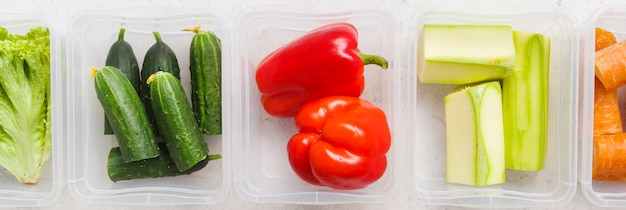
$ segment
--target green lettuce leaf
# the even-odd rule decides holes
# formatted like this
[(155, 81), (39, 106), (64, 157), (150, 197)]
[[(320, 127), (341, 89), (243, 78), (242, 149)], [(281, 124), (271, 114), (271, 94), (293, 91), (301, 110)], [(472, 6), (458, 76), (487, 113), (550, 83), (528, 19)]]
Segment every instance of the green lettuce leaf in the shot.
[(52, 145), (51, 140), (50, 70), (50, 47), (49, 30), (41, 27), (34, 27), (25, 35), (7, 34), (5, 29), (0, 29), (0, 165), (16, 177), (21, 183), (30, 184), (38, 183), (45, 165), (51, 154)]

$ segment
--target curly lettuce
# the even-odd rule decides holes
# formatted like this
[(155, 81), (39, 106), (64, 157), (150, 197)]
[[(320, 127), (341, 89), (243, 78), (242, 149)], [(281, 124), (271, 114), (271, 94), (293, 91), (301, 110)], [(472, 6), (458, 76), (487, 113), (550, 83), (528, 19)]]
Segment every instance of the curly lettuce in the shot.
[(5, 28), (0, 27), (0, 165), (17, 178), (19, 182), (26, 184), (34, 184), (38, 183), (46, 163), (50, 156), (52, 148), (51, 137), (50, 71), (50, 47), (49, 30), (41, 27), (32, 28), (28, 33), (21, 35), (8, 33)]

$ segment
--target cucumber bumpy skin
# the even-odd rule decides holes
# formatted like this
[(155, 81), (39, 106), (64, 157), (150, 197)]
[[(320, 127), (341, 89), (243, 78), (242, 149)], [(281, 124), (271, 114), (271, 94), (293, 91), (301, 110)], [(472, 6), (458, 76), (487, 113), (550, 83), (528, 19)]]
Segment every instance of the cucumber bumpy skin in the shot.
[(145, 109), (138, 95), (129, 80), (119, 69), (110, 66), (106, 66), (99, 69), (92, 67), (92, 73), (97, 97), (110, 121), (113, 130), (118, 143), (121, 149), (121, 153), (124, 161), (128, 162), (157, 157), (159, 154), (156, 138), (153, 132)]
[(202, 133), (198, 127), (189, 103), (181, 83), (174, 75), (166, 72), (157, 72), (149, 77), (146, 82), (150, 85), (150, 102), (157, 126), (176, 165), (179, 171), (184, 171), (192, 167), (207, 157), (209, 150)]
[(194, 114), (198, 122), (199, 127), (204, 134), (211, 135), (222, 134), (221, 74), (221, 42), (217, 35), (211, 31), (207, 30), (201, 31), (199, 25), (193, 29), (186, 29), (183, 31), (191, 31), (195, 33), (191, 43), (190, 54), (191, 95), (192, 107)]
[[(118, 40), (112, 44), (110, 48), (105, 62), (105, 66), (112, 66), (117, 68), (127, 77), (138, 94), (140, 93), (140, 82), (141, 84), (139, 73), (140, 72), (137, 59), (136, 58), (133, 50), (130, 44), (124, 40), (125, 28), (120, 28), (118, 35)], [(104, 134), (108, 135), (113, 134), (113, 130), (105, 114), (104, 130)]]
[(220, 159), (222, 155), (211, 155), (207, 158), (199, 162), (192, 167), (182, 172), (178, 170), (168, 152), (165, 144), (159, 142), (160, 153), (158, 157), (149, 159), (126, 163), (121, 157), (121, 152), (119, 147), (115, 147), (110, 150), (108, 158), (107, 169), (108, 175), (111, 181), (118, 181), (145, 178), (152, 178), (174, 176), (189, 174), (200, 170), (204, 168), (210, 160)]
[[(146, 81), (149, 76), (159, 71), (167, 72), (170, 73), (180, 80), (180, 70), (177, 58), (174, 52), (161, 38), (160, 33), (155, 31), (153, 34), (157, 42), (151, 46), (146, 53), (143, 63), (141, 73), (141, 80)], [(152, 111), (150, 100), (150, 87), (146, 82), (142, 82), (141, 87), (141, 98), (148, 113), (155, 135), (161, 136), (160, 132), (155, 124), (156, 124)]]

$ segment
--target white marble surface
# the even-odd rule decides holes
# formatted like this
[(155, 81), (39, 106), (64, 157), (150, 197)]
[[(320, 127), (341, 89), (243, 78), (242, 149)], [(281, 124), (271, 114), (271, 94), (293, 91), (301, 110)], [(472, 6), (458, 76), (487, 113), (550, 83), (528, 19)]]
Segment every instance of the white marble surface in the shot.
[[(73, 198), (65, 183), (63, 191), (57, 201), (50, 205), (40, 208), (53, 210), (70, 209), (197, 209), (325, 209), (463, 209), (458, 207), (430, 206), (420, 204), (414, 194), (407, 189), (404, 189), (387, 202), (372, 204), (351, 204), (316, 206), (270, 203), (258, 203), (248, 202), (238, 195), (233, 184), (231, 185), (229, 195), (225, 200), (210, 206), (193, 205), (187, 206), (126, 206), (93, 204), (83, 203)], [(250, 4), (263, 4), (299, 2), (294, 0), (275, 0), (257, 1), (235, 0), (208, 0), (204, 1), (196, 0), (163, 1), (153, 0), (138, 0), (134, 1), (116, 0), (91, 0), (87, 1), (57, 0), (4, 0), (0, 12), (36, 12), (52, 19), (59, 31), (64, 31), (68, 20), (75, 12), (85, 9), (127, 6), (134, 7), (145, 5), (159, 5), (164, 6), (187, 7), (214, 6), (218, 4), (226, 9), (238, 9)], [(580, 0), (551, 1), (574, 14), (578, 27), (583, 25), (590, 11), (600, 5), (619, 4), (619, 1), (601, 1), (589, 0), (589, 2)], [(575, 196), (567, 205), (553, 209), (589, 209), (600, 208), (593, 205), (584, 197), (579, 186)], [(415, 1), (401, 0), (395, 1), (389, 0), (389, 2), (401, 5), (413, 5), (430, 1)], [(475, 2), (487, 2), (486, 0)], [(406, 7), (398, 9), (409, 9)], [(319, 0), (309, 0), (315, 2)]]

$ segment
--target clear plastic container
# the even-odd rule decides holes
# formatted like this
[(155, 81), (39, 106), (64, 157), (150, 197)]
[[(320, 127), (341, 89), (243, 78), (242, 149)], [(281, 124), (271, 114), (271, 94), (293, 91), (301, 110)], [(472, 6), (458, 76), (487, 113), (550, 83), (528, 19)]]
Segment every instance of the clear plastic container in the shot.
[[(576, 190), (576, 127), (578, 67), (577, 58), (577, 36), (575, 27), (567, 13), (553, 6), (495, 5), (485, 5), (475, 4), (464, 5), (458, 3), (440, 6), (434, 5), (423, 6), (422, 10), (414, 12), (414, 17), (406, 26), (409, 31), (408, 68), (409, 88), (403, 88), (408, 96), (408, 110), (410, 133), (408, 139), (410, 150), (407, 164), (411, 170), (407, 179), (422, 203), (430, 205), (446, 205), (482, 208), (527, 207), (551, 207), (564, 205), (572, 199)], [(544, 169), (534, 173), (506, 170), (506, 183), (482, 187), (464, 185), (446, 183), (446, 128), (443, 98), (457, 86), (421, 83), (417, 76), (418, 34), (424, 24), (478, 24), (493, 25), (500, 24), (509, 25), (516, 29), (542, 33), (551, 37), (551, 53), (549, 97), (548, 136), (547, 155)]]
[(20, 184), (13, 175), (0, 166), (0, 208), (5, 207), (37, 207), (46, 206), (56, 201), (62, 192), (63, 184), (63, 158), (64, 132), (63, 127), (65, 122), (64, 113), (65, 110), (62, 89), (62, 81), (64, 74), (60, 67), (60, 47), (58, 31), (48, 22), (42, 19), (37, 14), (0, 14), (0, 26), (7, 28), (9, 32), (15, 34), (24, 34), (34, 27), (41, 27), (48, 28), (50, 32), (50, 62), (52, 110), (52, 152), (50, 157), (47, 161), (39, 183), (32, 185)]
[(126, 27), (125, 40), (130, 43), (141, 67), (146, 52), (155, 42), (153, 31), (159, 31), (163, 41), (170, 46), (177, 56), (182, 84), (189, 99), (190, 95), (189, 50), (194, 33), (180, 31), (185, 28), (193, 28), (199, 24), (203, 30), (212, 30), (220, 38), (223, 47), (222, 58), (222, 84), (223, 101), (228, 101), (230, 90), (229, 77), (230, 34), (224, 21), (213, 11), (201, 9), (149, 8), (136, 8), (81, 11), (74, 16), (69, 23), (67, 34), (67, 94), (68, 122), (67, 126), (69, 150), (68, 155), (68, 186), (73, 196), (82, 202), (133, 205), (160, 205), (211, 204), (220, 201), (228, 195), (232, 179), (230, 161), (230, 137), (231, 133), (228, 114), (231, 108), (225, 103), (223, 107), (223, 135), (205, 136), (211, 154), (222, 154), (222, 159), (210, 161), (206, 167), (189, 175), (160, 178), (152, 178), (113, 182), (107, 176), (107, 158), (109, 150), (118, 145), (114, 135), (103, 135), (103, 110), (96, 96), (91, 71), (92, 66), (103, 67), (109, 48), (117, 38), (120, 27)]
[[(580, 101), (582, 105), (579, 112), (580, 122), (580, 155), (581, 168), (580, 171), (580, 179), (581, 189), (586, 198), (592, 203), (599, 206), (608, 207), (626, 207), (626, 182), (613, 182), (596, 180), (592, 180), (593, 153), (593, 130), (594, 90), (594, 84), (595, 72), (594, 68), (595, 48), (595, 28), (598, 27), (605, 29), (611, 32), (615, 35), (618, 42), (626, 40), (626, 7), (622, 6), (605, 6), (596, 9), (587, 19), (583, 32), (584, 44), (581, 48), (581, 57), (583, 65), (581, 69), (581, 87), (582, 97)], [(626, 102), (624, 95), (626, 90), (623, 87), (618, 89), (618, 95), (619, 105), (621, 109)], [(623, 120), (626, 116), (622, 109), (622, 118)]]
[[(399, 112), (400, 98), (399, 92), (402, 69), (399, 61), (400, 55), (400, 24), (394, 15), (383, 7), (374, 3), (368, 6), (324, 2), (326, 3), (302, 3), (295, 5), (277, 5), (248, 7), (238, 15), (234, 27), (236, 62), (233, 69), (233, 86), (242, 88), (240, 92), (233, 92), (233, 116), (234, 150), (235, 186), (240, 195), (249, 201), (308, 204), (379, 202), (397, 190), (400, 172), (399, 164), (401, 160), (400, 151), (402, 147), (401, 124), (397, 119), (403, 114)], [(356, 190), (336, 190), (326, 187), (315, 186), (304, 182), (292, 171), (287, 158), (287, 143), (290, 137), (297, 133), (292, 118), (275, 118), (266, 113), (262, 106), (255, 79), (256, 67), (263, 58), (283, 45), (315, 28), (335, 22), (348, 22), (356, 26), (359, 33), (358, 41), (359, 49), (364, 53), (384, 56), (389, 62), (389, 67), (386, 71), (375, 65), (366, 65), (365, 70), (365, 89), (361, 97), (381, 108), (387, 115), (392, 135), (392, 146), (388, 154), (388, 166), (384, 175), (377, 181), (365, 188)], [(312, 57), (316, 52), (311, 52)]]

